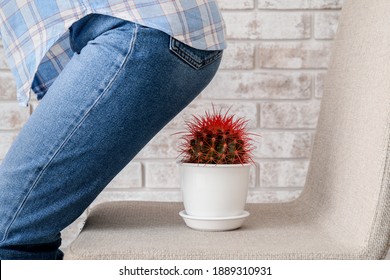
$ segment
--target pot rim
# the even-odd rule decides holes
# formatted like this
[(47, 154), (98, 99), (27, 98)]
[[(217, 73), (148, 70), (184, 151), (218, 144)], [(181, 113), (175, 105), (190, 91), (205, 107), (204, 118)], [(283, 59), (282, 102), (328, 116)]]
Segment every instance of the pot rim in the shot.
[(214, 167), (221, 168), (230, 168), (245, 167), (253, 165), (251, 163), (237, 164), (216, 164), (198, 163), (186, 163), (181, 161), (177, 161), (176, 164), (180, 166), (180, 165), (185, 166), (199, 167), (210, 168), (216, 168)]

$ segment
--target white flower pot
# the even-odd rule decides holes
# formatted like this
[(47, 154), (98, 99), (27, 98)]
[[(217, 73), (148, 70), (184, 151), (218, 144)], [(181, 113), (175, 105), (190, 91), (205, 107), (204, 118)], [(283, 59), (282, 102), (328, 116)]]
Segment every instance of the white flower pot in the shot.
[(180, 173), (180, 182), (182, 191), (184, 207), (187, 215), (195, 217), (217, 218), (220, 217), (235, 217), (243, 215), (246, 202), (249, 184), (249, 176), (250, 164), (223, 164), (219, 165), (211, 164), (203, 164), (179, 163)]

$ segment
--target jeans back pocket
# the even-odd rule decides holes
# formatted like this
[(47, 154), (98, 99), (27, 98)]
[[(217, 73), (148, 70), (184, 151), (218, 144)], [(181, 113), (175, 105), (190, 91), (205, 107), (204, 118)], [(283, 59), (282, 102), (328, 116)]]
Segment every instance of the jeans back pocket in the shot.
[(195, 69), (199, 70), (200, 69), (206, 66), (219, 59), (222, 55), (223, 51), (221, 50), (217, 50), (213, 51), (196, 49), (185, 44), (170, 36), (170, 47), (169, 45), (170, 50), (185, 62)]

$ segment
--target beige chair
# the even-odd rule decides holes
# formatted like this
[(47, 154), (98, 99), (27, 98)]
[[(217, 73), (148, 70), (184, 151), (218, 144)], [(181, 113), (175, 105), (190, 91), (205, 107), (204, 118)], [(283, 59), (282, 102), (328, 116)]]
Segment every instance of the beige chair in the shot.
[(187, 228), (178, 213), (183, 207), (181, 203), (131, 202), (112, 202), (99, 205), (93, 209), (82, 232), (66, 253), (66, 259), (381, 259), (387, 254), (390, 237), (390, 0), (380, 0), (347, 0), (343, 8), (326, 82), (311, 161), (304, 190), (298, 199), (289, 203), (269, 204), (248, 204), (247, 209), (251, 214), (241, 229), (227, 232), (200, 232)]

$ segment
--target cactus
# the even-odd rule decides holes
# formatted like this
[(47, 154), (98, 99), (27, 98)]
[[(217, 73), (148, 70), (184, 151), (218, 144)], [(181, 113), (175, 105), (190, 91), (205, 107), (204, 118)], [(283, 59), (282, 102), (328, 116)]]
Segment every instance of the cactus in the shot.
[(248, 121), (242, 118), (236, 118), (235, 115), (228, 115), (229, 109), (225, 114), (221, 114), (221, 111), (217, 112), (213, 106), (213, 113), (205, 112), (205, 116), (193, 116), (193, 120), (186, 122), (187, 131), (180, 133), (185, 133), (181, 138), (183, 141), (179, 148), (180, 152), (183, 157), (182, 162), (187, 163), (214, 164), (237, 164), (254, 163), (251, 153), (254, 148), (251, 142), (250, 134), (247, 132), (246, 125)]

